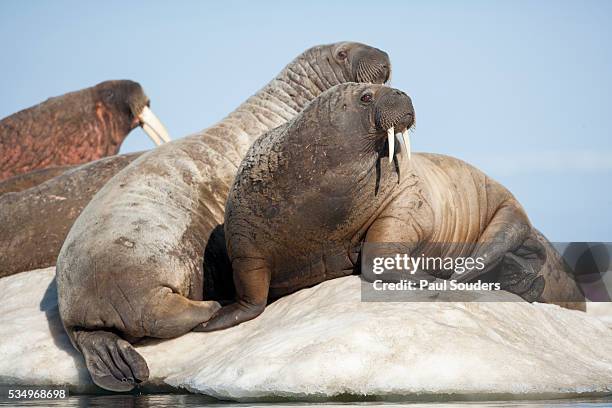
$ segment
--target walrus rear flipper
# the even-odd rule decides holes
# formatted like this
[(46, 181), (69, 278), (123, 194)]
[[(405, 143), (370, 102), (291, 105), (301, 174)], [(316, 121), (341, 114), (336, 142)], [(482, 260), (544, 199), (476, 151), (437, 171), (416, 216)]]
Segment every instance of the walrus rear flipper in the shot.
[(87, 368), (95, 384), (105, 389), (118, 392), (130, 391), (138, 383), (146, 381), (149, 376), (149, 370), (145, 360), (135, 349), (132, 345), (112, 332), (75, 330), (73, 334), (74, 342), (84, 356)]
[(472, 255), (474, 259), (481, 258), (485, 260), (485, 267), (480, 269), (475, 267), (461, 273), (456, 272), (450, 277), (458, 282), (473, 282), (498, 266), (503, 261), (504, 257), (507, 253), (515, 251), (522, 246), (529, 237), (532, 229), (529, 219), (520, 205), (513, 197), (503, 202), (496, 210), (493, 216), (479, 238), (477, 245)]
[(505, 255), (498, 267), (499, 271), (498, 280), (501, 285), (501, 289), (505, 290), (518, 295), (528, 302), (534, 302), (539, 300), (544, 290), (546, 284), (545, 279), (540, 273), (543, 265), (546, 259), (544, 257), (544, 262), (533, 252), (526, 256), (522, 256), (511, 252)]

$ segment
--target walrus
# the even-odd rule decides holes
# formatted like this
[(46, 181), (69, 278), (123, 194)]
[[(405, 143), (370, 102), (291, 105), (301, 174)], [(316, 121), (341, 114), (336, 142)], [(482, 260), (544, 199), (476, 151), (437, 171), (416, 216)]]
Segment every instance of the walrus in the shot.
[(0, 181), (0, 196), (6, 193), (13, 192), (17, 192), (25, 190), (40, 184), (50, 179), (58, 176), (70, 169), (79, 165), (67, 165), (65, 166), (57, 166), (34, 170), (30, 172), (16, 175), (2, 181)]
[(352, 81), (382, 83), (389, 79), (390, 65), (387, 53), (364, 44), (345, 42), (313, 47), (303, 53), (283, 69), (278, 76), (219, 123), (199, 133), (161, 146), (141, 156), (111, 179), (94, 197), (76, 220), (61, 249), (57, 263), (58, 302), (61, 319), (74, 346), (82, 352), (93, 381), (102, 388), (115, 391), (127, 391), (148, 377), (147, 363), (129, 343), (144, 337), (169, 338), (183, 334), (209, 319), (220, 306), (216, 301), (203, 300), (203, 274), (202, 257), (210, 235), (223, 220), (226, 197), (242, 157), (256, 138), (292, 118), (321, 93), (339, 83)]
[[(108, 180), (142, 154), (142, 152), (106, 157), (86, 164), (61, 167), (61, 174), (40, 184), (22, 191), (6, 193), (0, 196), (0, 277), (8, 276), (16, 273), (55, 265), (62, 244), (72, 225), (82, 210)], [(30, 180), (31, 172), (15, 178)], [(35, 171), (46, 175), (52, 168)]]
[[(197, 331), (210, 331), (228, 328), (258, 316), (269, 301), (326, 280), (360, 272), (359, 260), (363, 243), (390, 243), (390, 254), (428, 255), (432, 247), (445, 257), (485, 257), (489, 270), (502, 263), (508, 264), (503, 273), (504, 288), (533, 300), (563, 299), (583, 298), (571, 275), (546, 266), (554, 250), (531, 225), (521, 206), (508, 190), (465, 162), (450, 157), (431, 154), (408, 154), (407, 132), (414, 122), (414, 112), (411, 99), (402, 91), (379, 85), (341, 84), (325, 92), (292, 121), (268, 133), (254, 143), (241, 164), (226, 203), (225, 236), (236, 293), (236, 302), (222, 307), (210, 320), (197, 327)], [(477, 277), (469, 270), (463, 279)], [(405, 146), (401, 156), (395, 146)]]
[(0, 121), (0, 180), (39, 169), (89, 162), (100, 158), (117, 154), (122, 143), (129, 133), (137, 126), (141, 126), (145, 132), (157, 145), (170, 140), (167, 130), (150, 109), (150, 101), (139, 83), (128, 80), (114, 80), (100, 83), (92, 87), (51, 98), (39, 104), (10, 115)]

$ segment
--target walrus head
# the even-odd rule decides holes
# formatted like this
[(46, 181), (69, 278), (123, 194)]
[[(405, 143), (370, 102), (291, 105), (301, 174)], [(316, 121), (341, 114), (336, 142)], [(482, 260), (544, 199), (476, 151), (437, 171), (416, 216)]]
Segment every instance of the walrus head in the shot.
[(381, 84), (387, 82), (391, 74), (391, 64), (387, 53), (377, 48), (357, 42), (340, 42), (331, 44), (315, 46), (304, 52), (296, 61), (302, 64), (307, 72), (312, 71), (321, 81), (325, 85), (333, 86), (341, 83), (352, 82), (372, 83)]
[[(387, 53), (369, 45), (353, 42), (340, 42), (331, 44), (315, 46), (306, 50), (290, 63), (272, 83), (274, 87), (275, 100), (279, 99), (290, 106), (296, 114), (301, 111), (306, 105), (327, 90), (336, 85), (349, 82), (382, 84), (388, 81), (391, 74), (391, 65)], [(281, 95), (277, 95), (282, 88)]]
[(353, 42), (340, 42), (329, 46), (329, 51), (333, 57), (333, 62), (341, 67), (346, 74), (347, 79), (351, 82), (356, 82), (382, 84), (389, 80), (391, 72), (391, 68), (388, 55), (383, 51), (373, 47), (364, 44)]
[[(327, 100), (326, 113), (320, 115), (321, 121), (326, 121), (332, 127), (336, 129), (340, 144), (345, 148), (350, 145), (359, 146), (359, 155), (361, 159), (364, 154), (374, 153), (381, 157), (387, 155), (389, 163), (393, 161), (396, 152), (394, 139), (398, 138), (402, 147), (402, 153), (406, 153), (407, 158), (410, 159), (410, 147), (408, 131), (414, 123), (415, 115), (411, 99), (403, 91), (383, 85), (348, 83), (333, 88), (320, 97), (319, 105), (325, 105), (324, 101)], [(351, 144), (345, 144), (347, 136), (351, 138)]]
[(150, 109), (150, 101), (140, 84), (136, 82), (128, 80), (114, 80), (103, 82), (95, 86), (95, 91), (101, 103), (116, 115), (124, 119), (122, 123), (129, 127), (128, 132), (137, 126), (141, 126), (145, 132), (152, 140), (156, 145), (160, 145), (171, 140), (165, 127), (157, 117)]

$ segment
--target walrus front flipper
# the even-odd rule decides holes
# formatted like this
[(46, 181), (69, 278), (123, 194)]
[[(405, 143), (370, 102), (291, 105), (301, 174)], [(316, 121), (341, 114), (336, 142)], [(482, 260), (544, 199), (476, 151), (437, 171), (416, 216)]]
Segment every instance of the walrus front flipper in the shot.
[(235, 326), (243, 322), (253, 319), (262, 313), (266, 306), (271, 277), (271, 272), (265, 260), (261, 258), (235, 258), (232, 263), (235, 284), (237, 296), (237, 302), (223, 307), (207, 322), (197, 326), (193, 331), (204, 332), (214, 331), (224, 329)]
[(249, 320), (253, 319), (262, 313), (265, 308), (265, 303), (262, 305), (250, 305), (242, 303), (235, 303), (222, 307), (216, 315), (209, 321), (200, 325), (192, 330), (196, 332), (207, 332), (220, 330), (232, 327)]
[(78, 348), (84, 356), (86, 365), (94, 383), (99, 386), (110, 391), (123, 392), (132, 390), (136, 384), (147, 380), (149, 376), (149, 370), (145, 360), (135, 349), (132, 345), (115, 334), (107, 331), (78, 331), (74, 331), (74, 340)]

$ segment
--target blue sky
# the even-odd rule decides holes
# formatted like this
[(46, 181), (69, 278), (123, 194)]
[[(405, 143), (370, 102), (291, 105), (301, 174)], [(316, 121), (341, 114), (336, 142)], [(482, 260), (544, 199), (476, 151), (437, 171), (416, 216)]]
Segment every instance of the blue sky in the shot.
[[(509, 188), (525, 207), (533, 223), (554, 241), (612, 241), (612, 1), (427, 1), (379, 2), (367, 1), (235, 2), (75, 1), (4, 1), (0, 2), (0, 90), (0, 118), (64, 92), (90, 86), (107, 79), (129, 78), (141, 82), (152, 101), (152, 108), (165, 123), (174, 138), (185, 136), (216, 122), (271, 79), (290, 60), (309, 46), (343, 40), (361, 41), (384, 49), (391, 57), (394, 72), (391, 84), (412, 95), (418, 122), (412, 141), (414, 150), (450, 154), (474, 164)], [(138, 128), (124, 143), (122, 152), (152, 148), (152, 144)]]

